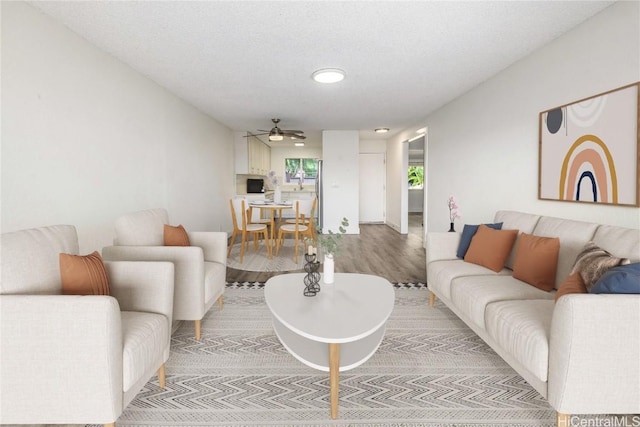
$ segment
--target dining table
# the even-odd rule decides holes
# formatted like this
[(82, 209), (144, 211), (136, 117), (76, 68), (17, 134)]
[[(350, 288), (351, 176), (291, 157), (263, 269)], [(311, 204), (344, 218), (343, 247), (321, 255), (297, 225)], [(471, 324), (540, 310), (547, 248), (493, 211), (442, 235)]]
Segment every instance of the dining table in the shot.
[(249, 202), (249, 207), (248, 218), (253, 218), (253, 209), (256, 208), (261, 210), (261, 212), (268, 212), (270, 220), (271, 233), (270, 237), (272, 246), (274, 244), (276, 235), (275, 232), (275, 215), (277, 211), (279, 218), (282, 218), (282, 210), (292, 209), (293, 205), (292, 202), (283, 202), (277, 203), (267, 200), (257, 200)]

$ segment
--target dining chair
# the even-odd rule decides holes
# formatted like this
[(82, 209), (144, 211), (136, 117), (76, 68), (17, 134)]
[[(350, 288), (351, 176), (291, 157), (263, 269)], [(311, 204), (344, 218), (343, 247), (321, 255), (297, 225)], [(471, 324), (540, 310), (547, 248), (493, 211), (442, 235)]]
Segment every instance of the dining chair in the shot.
[[(262, 210), (258, 208), (254, 208), (248, 207), (247, 211), (252, 213), (247, 215), (248, 224), (264, 224), (270, 227), (272, 222), (271, 218), (262, 218)], [(258, 201), (263, 204), (266, 200), (262, 199)]]
[(257, 224), (247, 221), (248, 213), (246, 199), (242, 198), (230, 199), (230, 207), (233, 226), (233, 230), (228, 250), (227, 256), (230, 256), (235, 241), (238, 234), (241, 235), (240, 260), (238, 261), (243, 262), (244, 251), (248, 243), (247, 237), (252, 233), (254, 240), (254, 248), (257, 252), (258, 246), (258, 235), (262, 234), (269, 259), (272, 258), (271, 246), (268, 235), (266, 224)]
[[(303, 234), (310, 239), (315, 239), (315, 230), (314, 217), (317, 203), (317, 199), (314, 197), (311, 199), (299, 199), (300, 203), (300, 219), (293, 218), (289, 218), (284, 221), (285, 224), (295, 224), (298, 220), (302, 225), (306, 225), (308, 228)], [(308, 200), (312, 200), (311, 204)]]
[(293, 234), (294, 242), (294, 262), (298, 263), (298, 248), (303, 236), (312, 238), (310, 233), (314, 221), (307, 222), (305, 215), (300, 212), (310, 212), (315, 199), (303, 199), (294, 201), (295, 211), (295, 217), (293, 223), (285, 223), (279, 227), (276, 251), (276, 255), (278, 255), (286, 234)]

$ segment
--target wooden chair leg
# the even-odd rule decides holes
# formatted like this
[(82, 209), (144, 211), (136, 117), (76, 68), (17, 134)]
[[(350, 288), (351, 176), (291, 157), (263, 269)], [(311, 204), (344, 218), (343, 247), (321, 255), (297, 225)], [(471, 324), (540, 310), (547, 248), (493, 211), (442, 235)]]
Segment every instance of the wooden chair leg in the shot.
[(242, 236), (241, 242), (240, 257), (239, 259), (241, 264), (243, 261), (243, 257), (245, 248), (246, 238), (247, 237), (246, 235), (247, 233), (243, 231)]
[(229, 257), (231, 253), (234, 243), (235, 245), (235, 240), (237, 236), (237, 232), (234, 230), (232, 233), (231, 239), (230, 242), (228, 249), (227, 257)]
[(219, 310), (222, 310), (223, 308), (223, 295), (220, 295), (218, 299), (218, 302)]
[(272, 258), (271, 245), (271, 244), (268, 239), (268, 230), (265, 228), (263, 231), (264, 240), (265, 244), (265, 248), (267, 252), (267, 254), (270, 260)]
[(276, 244), (276, 256), (278, 256), (279, 255), (279, 251), (283, 243), (284, 237), (282, 230), (279, 230), (279, 231)]
[(435, 302), (436, 296), (433, 292), (430, 292), (429, 301), (429, 306), (432, 307), (433, 307)]
[(254, 232), (253, 235), (254, 247), (254, 251), (257, 251), (258, 249), (258, 233)]
[(571, 415), (557, 412), (556, 415), (556, 427), (570, 427), (571, 417)]
[(297, 231), (294, 236), (294, 246), (295, 244), (294, 253), (294, 261), (296, 265), (298, 262), (298, 251), (299, 243), (298, 239), (299, 237)]
[(160, 368), (159, 368), (157, 372), (159, 384), (160, 388), (164, 389), (166, 385), (166, 379), (165, 364), (162, 364)]
[(195, 339), (199, 341), (201, 338), (201, 320), (196, 320), (194, 321), (195, 325)]

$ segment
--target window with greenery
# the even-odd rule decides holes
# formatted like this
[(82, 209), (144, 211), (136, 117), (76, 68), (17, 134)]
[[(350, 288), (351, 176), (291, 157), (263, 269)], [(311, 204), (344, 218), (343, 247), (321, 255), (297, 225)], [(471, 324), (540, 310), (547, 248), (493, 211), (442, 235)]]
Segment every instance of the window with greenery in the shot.
[(285, 158), (285, 183), (293, 183), (297, 184), (301, 181), (310, 184), (314, 184), (318, 174), (318, 160), (309, 158)]
[(424, 166), (409, 166), (408, 173), (408, 181), (410, 189), (422, 189), (424, 185)]

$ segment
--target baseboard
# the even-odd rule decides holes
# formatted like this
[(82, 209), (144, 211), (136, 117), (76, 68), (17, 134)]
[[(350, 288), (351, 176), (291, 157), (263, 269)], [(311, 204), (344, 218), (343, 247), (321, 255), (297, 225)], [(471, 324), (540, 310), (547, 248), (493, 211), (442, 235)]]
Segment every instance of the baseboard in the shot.
[(387, 221), (386, 225), (398, 232), (400, 233), (401, 231), (400, 226), (396, 224), (388, 222)]

